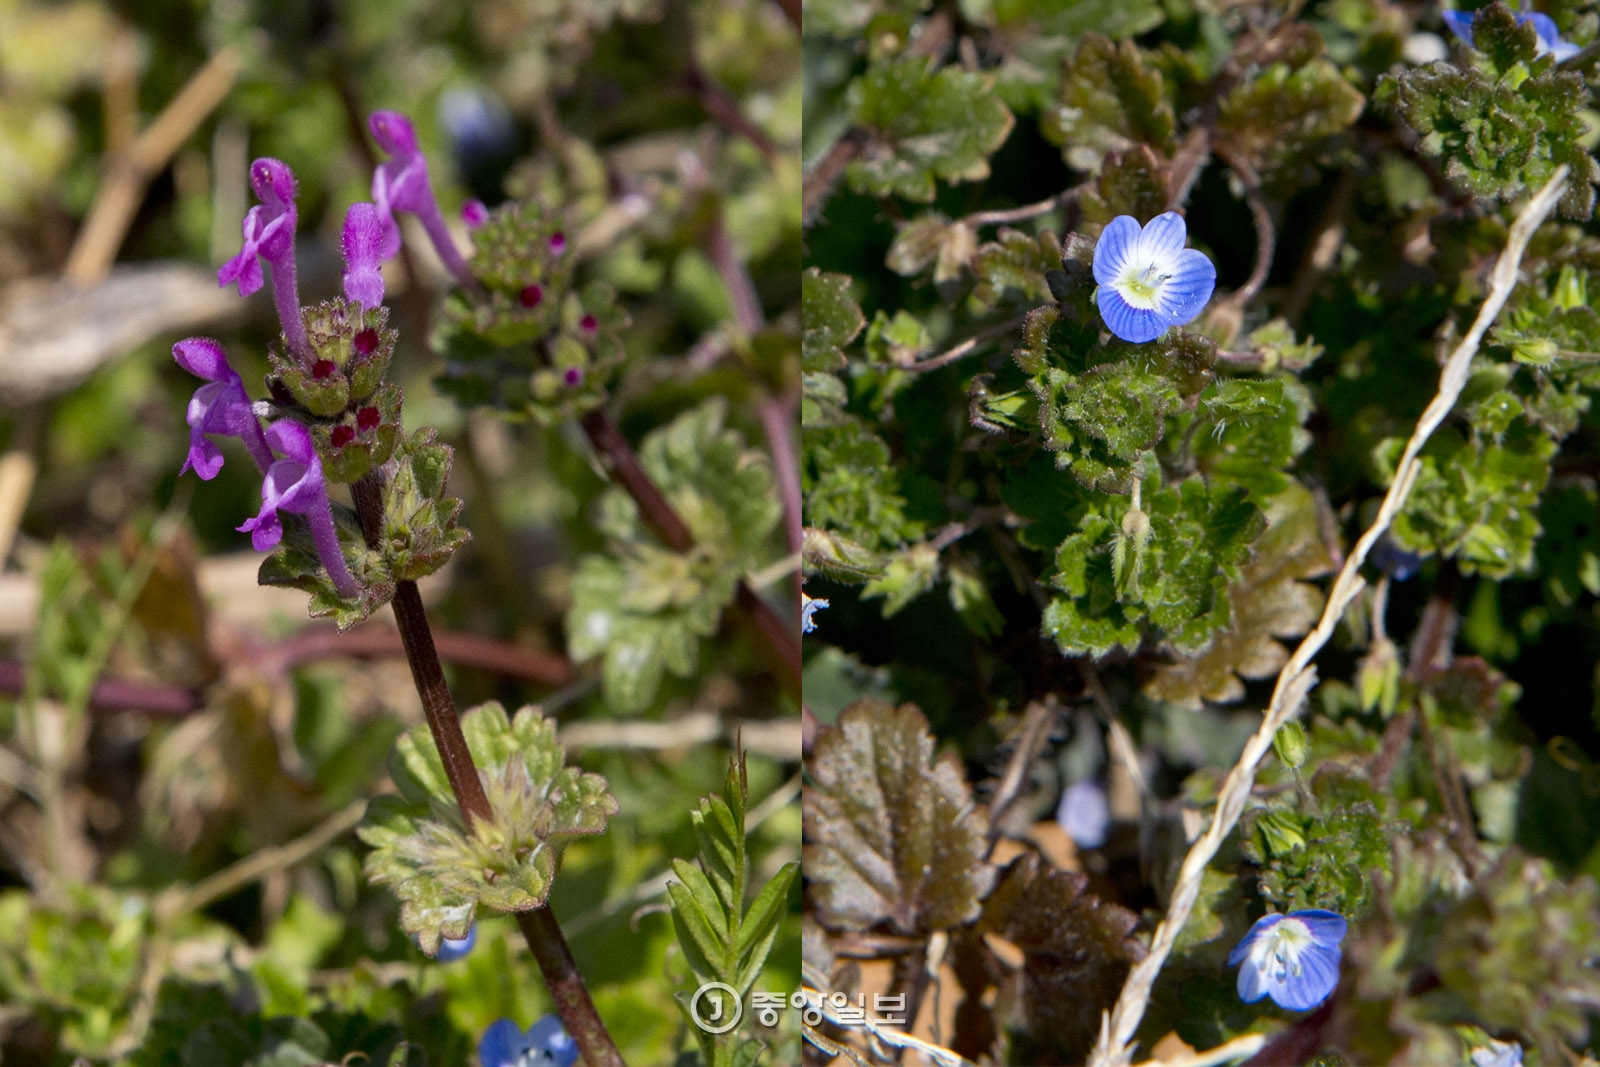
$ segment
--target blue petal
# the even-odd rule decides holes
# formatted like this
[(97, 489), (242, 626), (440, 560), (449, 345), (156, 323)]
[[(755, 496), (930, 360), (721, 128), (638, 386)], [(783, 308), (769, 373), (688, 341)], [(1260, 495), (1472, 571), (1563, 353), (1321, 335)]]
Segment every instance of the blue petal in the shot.
[(1106, 324), (1112, 333), (1123, 340), (1135, 343), (1145, 343), (1158, 337), (1168, 328), (1168, 319), (1157, 310), (1136, 308), (1130, 305), (1113, 285), (1101, 284), (1097, 294), (1097, 301)]
[(1335, 912), (1319, 909), (1309, 909), (1290, 913), (1288, 917), (1301, 921), (1307, 928), (1316, 944), (1334, 950), (1343, 939), (1348, 929), (1347, 921)]
[(1177, 212), (1168, 211), (1154, 218), (1144, 226), (1136, 248), (1135, 255), (1139, 264), (1154, 264), (1159, 274), (1170, 274), (1172, 262), (1184, 248), (1187, 238), (1186, 222)]
[(1322, 1003), (1332, 992), (1338, 983), (1340, 954), (1337, 949), (1327, 949), (1314, 945), (1304, 950), (1299, 957), (1301, 974), (1285, 978), (1272, 992), (1272, 999), (1280, 1006), (1291, 1011), (1306, 1011)]
[(1248, 963), (1240, 970), (1237, 981), (1237, 989), (1242, 1002), (1253, 1004), (1269, 994), (1269, 984), (1263, 971)]
[(530, 1049), (543, 1052), (550, 1067), (572, 1067), (578, 1057), (578, 1050), (575, 1043), (565, 1030), (558, 1016), (551, 1014), (541, 1018), (529, 1028), (527, 1042)]
[(437, 961), (442, 963), (455, 961), (468, 955), (476, 943), (476, 926), (472, 925), (464, 938), (456, 939), (447, 937), (443, 938), (435, 957)]
[(1129, 264), (1134, 248), (1140, 237), (1140, 226), (1132, 216), (1123, 215), (1115, 218), (1104, 228), (1095, 249), (1093, 264), (1093, 273), (1097, 283), (1104, 286), (1121, 277)]
[(1215, 267), (1203, 253), (1193, 249), (1184, 249), (1179, 252), (1168, 269), (1169, 276), (1162, 285), (1160, 292), (1159, 310), (1170, 324), (1182, 325), (1193, 321), (1208, 303), (1214, 291), (1216, 279)]
[(1256, 921), (1247, 933), (1230, 953), (1228, 960), (1229, 966), (1235, 966), (1245, 960), (1251, 947), (1257, 940), (1286, 917), (1280, 914), (1271, 913)]
[(1453, 11), (1447, 10), (1442, 13), (1445, 22), (1452, 32), (1470, 47), (1475, 47), (1473, 38), (1472, 29), (1474, 14), (1470, 12)]
[(497, 1019), (485, 1032), (479, 1044), (479, 1056), (481, 1067), (514, 1067), (528, 1044), (520, 1028), (508, 1018)]

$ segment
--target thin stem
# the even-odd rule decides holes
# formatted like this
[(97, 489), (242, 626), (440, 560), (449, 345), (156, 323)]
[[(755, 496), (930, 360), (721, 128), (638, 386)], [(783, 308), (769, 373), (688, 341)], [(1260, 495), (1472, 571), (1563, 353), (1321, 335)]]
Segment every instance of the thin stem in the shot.
[[(602, 410), (594, 410), (582, 417), (582, 425), (597, 453), (604, 457), (610, 473), (635, 501), (645, 522), (666, 546), (677, 553), (687, 552), (694, 547), (694, 536), (643, 468), (636, 453), (617, 427)], [(736, 603), (749, 615), (781, 667), (780, 680), (787, 689), (798, 693), (801, 657), (796, 624), (782, 621), (766, 602), (741, 579), (736, 595)]]
[[(392, 605), (417, 691), (448, 779), (470, 831), (476, 818), (493, 821), (494, 815), (460, 725), (459, 718), (440, 663), (416, 582), (405, 580), (398, 582)], [(553, 915), (544, 907), (517, 914), (518, 924), (542, 972), (563, 1023), (589, 1067), (624, 1067), (624, 1063), (598, 1014)], [(369, 546), (377, 548), (382, 519), (382, 487), (376, 476), (370, 473), (353, 484), (352, 492)]]
[(1026, 221), (1065, 205), (1095, 186), (1093, 182), (1084, 182), (1036, 203), (1009, 209), (976, 212), (966, 216), (959, 221), (973, 227), (1012, 223)]
[(1226, 303), (1240, 310), (1264, 287), (1272, 263), (1275, 246), (1275, 230), (1266, 205), (1259, 175), (1243, 155), (1220, 143), (1215, 149), (1217, 153), (1240, 180), (1244, 191), (1244, 197), (1252, 215), (1257, 245), (1253, 269), (1244, 285), (1226, 299)]
[[(772, 455), (778, 491), (784, 510), (785, 531), (790, 554), (798, 555), (803, 550), (803, 522), (799, 463), (792, 431), (796, 422), (791, 403), (783, 397), (769, 396), (759, 401), (758, 410)], [(793, 573), (793, 594), (798, 603), (801, 592), (802, 568), (796, 567)]]
[(558, 1013), (581, 1053), (586, 1067), (624, 1067), (624, 1062), (601, 1021), (556, 920), (547, 906), (516, 913), (516, 920), (539, 965)]
[(904, 369), (921, 372), (937, 369), (956, 361), (972, 352), (985, 342), (1013, 331), (1023, 324), (1026, 320), (1025, 314), (988, 327), (937, 355), (906, 365)]

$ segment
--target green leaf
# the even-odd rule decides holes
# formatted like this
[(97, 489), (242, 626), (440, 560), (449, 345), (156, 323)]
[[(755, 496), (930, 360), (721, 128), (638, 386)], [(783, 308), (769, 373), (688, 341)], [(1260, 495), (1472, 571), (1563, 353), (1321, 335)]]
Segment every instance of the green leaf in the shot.
[(1251, 680), (1273, 677), (1289, 655), (1278, 639), (1298, 637), (1308, 631), (1320, 616), (1324, 598), (1320, 590), (1302, 580), (1325, 575), (1332, 565), (1311, 494), (1297, 483), (1266, 506), (1268, 527), (1255, 547), (1254, 556), (1241, 568), (1239, 580), (1228, 589), (1230, 624), (1225, 631), (1215, 634), (1208, 648), (1194, 656), (1156, 667), (1142, 687), (1151, 698), (1189, 708), (1199, 708), (1203, 700), (1226, 704), (1243, 698), (1246, 690), (1240, 679)]
[(988, 157), (1007, 139), (1015, 119), (995, 93), (992, 78), (951, 67), (932, 72), (926, 60), (914, 55), (877, 63), (849, 86), (847, 106), (867, 139), (845, 174), (857, 190), (879, 196), (897, 195), (916, 201), (932, 201), (937, 178), (952, 182), (981, 180), (989, 175)]
[(808, 429), (802, 436), (802, 482), (806, 523), (859, 546), (866, 552), (876, 554), (896, 549), (921, 535), (921, 525), (906, 517), (906, 503), (899, 490), (899, 474), (886, 444), (858, 420), (841, 425)]
[(1279, 175), (1300, 179), (1303, 173), (1316, 174), (1315, 164), (1332, 153), (1324, 142), (1351, 126), (1365, 109), (1365, 97), (1349, 83), (1333, 63), (1321, 57), (1296, 67), (1284, 62), (1271, 64), (1250, 80), (1236, 87), (1223, 101), (1218, 118), (1219, 142), (1247, 160), (1269, 182)]
[(973, 260), (973, 270), (978, 280), (972, 298), (982, 308), (994, 307), (1010, 292), (1025, 305), (1038, 304), (1052, 299), (1045, 276), (1046, 271), (1059, 269), (1062, 264), (1060, 240), (1048, 232), (1035, 236), (1002, 226), (995, 241), (985, 244), (978, 249)]
[(883, 612), (884, 617), (891, 617), (918, 596), (932, 588), (940, 574), (938, 550), (922, 543), (890, 556), (882, 575), (868, 582), (863, 591), (863, 597), (886, 597)]
[(1142, 53), (1130, 40), (1115, 44), (1107, 37), (1093, 32), (1085, 34), (1061, 81), (1058, 102), (1042, 114), (1041, 131), (1051, 142), (1062, 146), (1067, 163), (1080, 171), (1097, 172), (1106, 154), (1125, 150), (1142, 143), (1169, 157), (1175, 149), (1175, 116), (1160, 72), (1147, 64)]
[(802, 370), (807, 373), (835, 371), (846, 365), (842, 349), (852, 341), (866, 323), (858, 305), (849, 296), (850, 279), (847, 275), (823, 273), (813, 266), (802, 273)]
[(901, 934), (916, 935), (957, 926), (974, 918), (995, 874), (983, 860), (987, 852), (987, 820), (974, 803), (959, 761), (953, 754), (934, 760), (934, 744), (923, 715), (914, 705), (894, 706), (867, 698), (845, 708), (836, 727), (824, 728), (817, 737), (811, 764), (812, 781), (805, 807), (807, 843), (802, 858), (820, 922), (836, 929), (865, 930), (882, 922)]
[(1420, 148), (1425, 154), (1443, 159), (1446, 176), (1477, 196), (1508, 199), (1541, 186), (1562, 162), (1572, 167), (1568, 188), (1559, 207), (1569, 218), (1590, 218), (1600, 169), (1586, 148), (1587, 125), (1581, 114), (1590, 102), (1581, 74), (1558, 70), (1548, 56), (1535, 59), (1536, 35), (1532, 24), (1518, 25), (1511, 10), (1497, 2), (1479, 11), (1474, 21), (1474, 40), (1482, 51), (1470, 53), (1471, 61), (1462, 67), (1438, 62), (1383, 80), (1379, 95), (1421, 137)]
[(551, 722), (534, 709), (523, 709), (513, 720), (497, 702), (471, 709), (462, 716), (462, 727), (494, 814), (494, 821), (476, 820), (468, 830), (427, 726), (414, 727), (397, 741), (389, 769), (401, 795), (382, 795), (373, 799), (357, 834), (374, 849), (364, 861), (368, 878), (391, 887), (401, 901), (401, 924), (431, 956), (443, 937), (464, 938), (480, 905), (504, 911), (524, 911), (544, 904), (566, 837), (601, 833), (618, 806), (601, 776), (567, 768)]

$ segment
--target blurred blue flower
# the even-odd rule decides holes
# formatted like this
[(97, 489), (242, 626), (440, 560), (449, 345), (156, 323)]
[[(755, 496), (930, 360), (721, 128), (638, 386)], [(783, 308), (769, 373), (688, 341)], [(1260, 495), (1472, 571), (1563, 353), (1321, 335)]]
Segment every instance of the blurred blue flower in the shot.
[(1522, 1048), (1518, 1042), (1507, 1043), (1491, 1039), (1487, 1047), (1473, 1049), (1469, 1056), (1474, 1067), (1522, 1067)]
[(442, 938), (440, 946), (434, 958), (439, 962), (446, 963), (458, 960), (466, 956), (474, 947), (476, 939), (476, 925), (469, 927), (466, 937), (458, 939), (446, 937)]
[(1096, 299), (1109, 331), (1126, 342), (1143, 343), (1156, 339), (1170, 327), (1193, 322), (1209, 300), (1215, 288), (1216, 272), (1212, 262), (1198, 250), (1185, 248), (1187, 233), (1185, 220), (1175, 212), (1165, 212), (1141, 227), (1132, 216), (1118, 216), (1104, 228), (1094, 253), (1093, 274), (1099, 286)]
[[(1551, 17), (1542, 13), (1525, 11), (1515, 15), (1518, 25), (1533, 23), (1537, 37), (1536, 56), (1553, 55), (1557, 63), (1561, 62), (1581, 52), (1580, 46), (1562, 40), (1555, 23)], [(1477, 13), (1447, 10), (1442, 13), (1446, 24), (1468, 47), (1475, 47), (1472, 28)]]
[(485, 1031), (479, 1047), (480, 1067), (571, 1067), (578, 1059), (578, 1048), (562, 1025), (558, 1017), (552, 1014), (539, 1019), (524, 1034), (510, 1019), (500, 1018)]
[(1374, 546), (1369, 556), (1369, 561), (1386, 573), (1395, 581), (1405, 581), (1415, 576), (1421, 568), (1422, 556), (1399, 547), (1386, 533)]
[(1110, 821), (1110, 812), (1106, 791), (1098, 782), (1090, 780), (1074, 783), (1064, 791), (1056, 811), (1056, 822), (1080, 849), (1101, 847), (1105, 842)]
[(1341, 953), (1339, 946), (1347, 930), (1347, 920), (1332, 911), (1314, 909), (1282, 914), (1270, 914), (1257, 921), (1228, 957), (1229, 965), (1243, 964), (1237, 981), (1240, 998), (1249, 1004), (1268, 996), (1279, 1006), (1292, 1011), (1304, 1011), (1318, 1006), (1331, 994), (1338, 982)]

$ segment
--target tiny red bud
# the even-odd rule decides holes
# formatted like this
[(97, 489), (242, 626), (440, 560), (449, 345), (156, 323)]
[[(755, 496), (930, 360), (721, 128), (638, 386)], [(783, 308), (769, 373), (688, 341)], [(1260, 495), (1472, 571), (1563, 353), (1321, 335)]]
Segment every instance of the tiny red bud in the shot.
[(341, 448), (353, 441), (355, 436), (355, 430), (347, 425), (340, 425), (333, 428), (331, 435), (331, 443), (334, 448)]
[(320, 359), (315, 362), (311, 370), (313, 380), (323, 380), (333, 375), (337, 369), (336, 365), (332, 360)]
[(369, 355), (377, 348), (379, 340), (377, 330), (370, 328), (359, 330), (352, 341), (358, 354), (365, 356)]
[(567, 242), (563, 233), (558, 231), (549, 238), (549, 245), (550, 251), (554, 254), (559, 255), (563, 253), (566, 247)]
[(364, 407), (357, 412), (357, 425), (363, 432), (375, 429), (381, 423), (381, 415), (378, 409), (374, 407)]
[(575, 387), (581, 384), (584, 378), (584, 373), (581, 367), (569, 367), (563, 373), (563, 379), (565, 384), (569, 387)]
[(531, 308), (537, 306), (543, 299), (542, 287), (534, 283), (522, 289), (519, 295), (519, 301), (524, 308)]
[(586, 314), (580, 321), (580, 327), (583, 332), (587, 334), (592, 335), (597, 331), (598, 325), (596, 318), (591, 314)]

